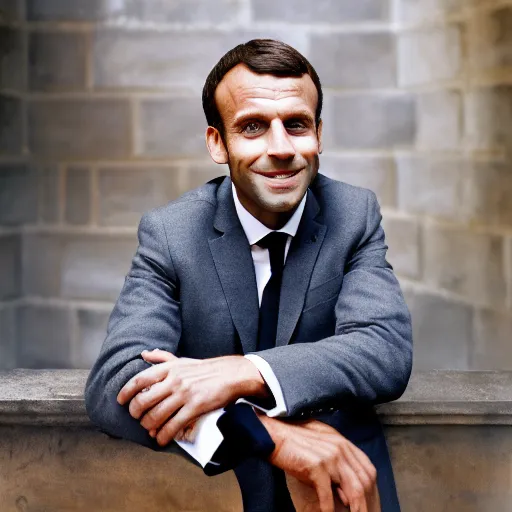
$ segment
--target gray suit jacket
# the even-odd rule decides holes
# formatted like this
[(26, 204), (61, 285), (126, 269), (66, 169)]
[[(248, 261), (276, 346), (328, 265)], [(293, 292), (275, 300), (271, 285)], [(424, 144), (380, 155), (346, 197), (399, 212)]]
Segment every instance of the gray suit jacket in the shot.
[[(271, 366), (281, 385), (289, 415), (297, 418), (336, 413), (335, 426), (351, 424), (356, 416), (366, 419), (372, 405), (398, 398), (405, 390), (412, 366), (412, 340), (410, 316), (392, 268), (386, 260), (386, 249), (378, 203), (373, 192), (329, 179), (319, 174), (308, 189), (306, 206), (298, 231), (291, 244), (283, 274), (276, 347), (257, 353)], [(208, 358), (256, 351), (259, 309), (255, 273), (249, 245), (235, 210), (229, 178), (220, 177), (168, 204), (145, 214), (139, 226), (139, 245), (123, 288), (110, 318), (107, 337), (89, 377), (85, 394), (87, 411), (93, 421), (109, 433), (157, 449), (156, 443), (116, 400), (117, 393), (130, 378), (148, 366), (140, 357), (141, 350), (160, 348), (184, 357)], [(368, 421), (364, 419), (354, 431), (362, 432)]]

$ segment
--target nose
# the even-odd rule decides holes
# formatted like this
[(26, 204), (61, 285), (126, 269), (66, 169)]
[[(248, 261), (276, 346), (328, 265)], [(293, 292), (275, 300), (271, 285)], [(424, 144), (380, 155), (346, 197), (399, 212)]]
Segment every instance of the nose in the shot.
[(275, 120), (270, 125), (268, 141), (267, 154), (276, 158), (283, 159), (289, 159), (295, 157), (295, 149), (285, 128), (280, 120)]

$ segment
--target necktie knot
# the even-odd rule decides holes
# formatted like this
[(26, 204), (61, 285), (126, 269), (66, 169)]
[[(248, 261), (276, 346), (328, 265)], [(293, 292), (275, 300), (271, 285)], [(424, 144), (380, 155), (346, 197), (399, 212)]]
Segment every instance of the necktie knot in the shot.
[(286, 244), (288, 237), (286, 233), (274, 231), (268, 234), (256, 243), (261, 247), (269, 250), (271, 273), (276, 274), (282, 272), (284, 265), (284, 257)]

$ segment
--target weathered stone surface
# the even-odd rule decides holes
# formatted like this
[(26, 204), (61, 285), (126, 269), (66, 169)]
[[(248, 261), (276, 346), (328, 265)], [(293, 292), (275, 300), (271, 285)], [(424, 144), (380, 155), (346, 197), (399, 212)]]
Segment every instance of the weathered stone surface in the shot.
[(80, 299), (103, 300), (116, 300), (119, 294), (136, 248), (136, 235), (84, 235), (42, 234), (25, 234), (23, 250), (23, 288), (26, 294), (44, 297), (53, 296)]
[(398, 37), (397, 43), (398, 53), (398, 68), (399, 84), (406, 87), (454, 79), (458, 74), (461, 68), (461, 52), (460, 31), (457, 26), (448, 26), (440, 28), (426, 29), (421, 31), (401, 33)]
[(189, 88), (199, 93), (209, 72), (221, 56), (231, 47), (229, 38), (222, 34), (211, 31), (173, 32), (161, 32), (145, 30), (99, 29), (94, 35), (94, 74), (96, 87), (163, 88)]
[(136, 20), (155, 23), (217, 24), (222, 23), (237, 22), (243, 10), (243, 3), (239, 0), (175, 0), (171, 1), (165, 0), (158, 0), (150, 2), (143, 0), (123, 0), (116, 2), (119, 10), (115, 13), (124, 20)]
[(54, 223), (59, 221), (60, 211), (60, 174), (57, 167), (48, 165), (50, 166), (42, 166), (37, 169), (38, 183), (39, 219), (46, 223)]
[(457, 91), (448, 90), (431, 93), (418, 94), (416, 105), (417, 105), (417, 137), (416, 142), (418, 147), (422, 149), (448, 150), (458, 148), (460, 144), (462, 127), (461, 94)]
[(492, 87), (484, 87), (470, 91), (465, 98), (465, 130), (466, 140), (470, 147), (477, 149), (495, 149), (501, 147), (511, 147), (512, 133), (509, 127), (512, 123), (512, 86), (503, 85)]
[(359, 0), (356, 4), (350, 0), (320, 0), (314, 3), (304, 0), (284, 0), (277, 3), (270, 0), (252, 0), (253, 16), (256, 21), (280, 21), (285, 20), (289, 23), (308, 23), (322, 22), (335, 23), (377, 21), (386, 21), (389, 17), (390, 6), (388, 0)]
[(82, 33), (62, 32), (29, 32), (29, 78), (30, 88), (35, 91), (46, 90), (73, 90), (85, 88), (86, 74), (86, 35)]
[(0, 224), (5, 225), (18, 225), (37, 221), (38, 211), (38, 190), (37, 175), (34, 170), (23, 164), (12, 164), (6, 163), (0, 165)]
[(467, 166), (465, 162), (457, 159), (436, 158), (432, 156), (417, 157), (404, 155), (397, 157), (398, 203), (400, 209), (413, 213), (427, 214), (440, 217), (455, 219), (461, 216), (460, 208), (463, 191), (463, 182)]
[(16, 306), (5, 305), (0, 305), (0, 370), (9, 370), (15, 368), (17, 365), (16, 320)]
[(311, 48), (309, 54), (309, 59), (316, 70), (324, 87), (343, 88), (379, 88), (394, 87), (396, 83), (396, 61), (394, 35), (389, 32), (375, 33), (321, 34), (311, 36)]
[(20, 296), (21, 290), (21, 234), (11, 234), (9, 235), (0, 235), (0, 301), (17, 298)]
[[(427, 20), (434, 18), (443, 18), (448, 15), (452, 15), (462, 12), (462, 9), (468, 6), (471, 0), (399, 0), (397, 3), (397, 8), (398, 19), (403, 22), (415, 22)], [(481, 2), (481, 0), (474, 0), (477, 2)]]
[(420, 242), (420, 229), (417, 221), (405, 218), (388, 217), (384, 216), (382, 224), (385, 232), (386, 242), (389, 248), (387, 258), (393, 267), (395, 272), (402, 276), (417, 279), (421, 277)]
[(331, 95), (326, 97), (325, 112), (323, 116), (324, 124), (325, 149), (330, 150), (334, 148), (352, 149), (361, 148), (386, 148), (411, 145), (415, 138), (416, 126), (414, 100), (411, 95), (399, 93), (395, 95), (359, 94), (337, 96)]
[(512, 313), (507, 314), (495, 312), (491, 310), (477, 310), (475, 314), (475, 340), (471, 360), (472, 364), (472, 368), (480, 370), (512, 370)]
[(210, 164), (192, 165), (184, 171), (184, 185), (185, 191), (194, 189), (203, 185), (210, 180), (223, 175), (229, 175), (229, 170), (227, 165), (220, 165), (216, 164), (212, 161)]
[(479, 234), (457, 228), (430, 224), (425, 227), (424, 250), (425, 279), (427, 283), (446, 289), (471, 299), (478, 304), (485, 305), (504, 306), (506, 294), (503, 253), (504, 238), (495, 235)]
[(481, 71), (495, 68), (512, 66), (512, 6), (505, 5), (495, 10), (489, 11), (475, 11), (473, 15), (469, 18), (467, 32), (468, 36), (468, 58), (471, 68)]
[(27, 0), (26, 7), (28, 20), (33, 21), (92, 21), (104, 19), (109, 13), (117, 11), (119, 2), (108, 0), (74, 0), (70, 2), (66, 0), (46, 0), (42, 2), (39, 0)]
[(78, 345), (75, 349), (74, 368), (91, 368), (98, 356), (103, 342), (106, 336), (106, 330), (110, 312), (105, 311), (89, 310), (82, 309), (78, 311), (78, 324), (79, 328), (78, 335)]
[(90, 221), (91, 211), (91, 174), (88, 168), (73, 166), (66, 169), (66, 182), (65, 219), (67, 223), (79, 225), (86, 224)]
[(130, 167), (126, 168), (105, 168), (99, 170), (99, 223), (105, 225), (138, 225), (141, 217), (144, 212), (153, 208), (163, 205), (179, 196), (181, 191), (179, 169), (175, 167), (160, 168), (150, 167)]
[(143, 101), (140, 106), (140, 154), (146, 156), (178, 156), (183, 155), (208, 156), (205, 140), (206, 121), (199, 98), (177, 98), (166, 100), (151, 100)]
[(16, 155), (21, 153), (23, 136), (22, 133), (22, 103), (19, 98), (11, 97), (4, 95), (0, 95), (0, 118), (2, 122), (0, 125), (0, 154)]
[(395, 169), (394, 162), (391, 158), (385, 157), (355, 156), (329, 153), (325, 153), (320, 156), (320, 172), (334, 179), (358, 186), (370, 189), (376, 193), (379, 203), (383, 207), (391, 207), (396, 205), (395, 192)]
[[(0, 29), (0, 89), (23, 90), (25, 87), (25, 74), (24, 72), (26, 63), (25, 56), (23, 35), (21, 30), (2, 26)], [(0, 6), (0, 21), (1, 19), (1, 4)]]
[(464, 370), (469, 368), (469, 348), (472, 342), (472, 325), (473, 315), (471, 307), (442, 297), (418, 291), (406, 290), (405, 294), (407, 303), (411, 313), (413, 329), (414, 351), (414, 371), (438, 369), (453, 369)]
[(98, 99), (90, 100), (61, 99), (57, 100), (36, 100), (29, 103), (28, 110), (29, 144), (31, 150), (37, 157), (48, 157), (52, 156), (76, 158), (114, 158), (128, 155), (130, 151), (130, 114), (128, 102), (123, 100)]
[(72, 365), (71, 356), (72, 318), (70, 309), (39, 305), (23, 305), (18, 308), (17, 321), (17, 344), (18, 348), (17, 363), (24, 368), (68, 368)]

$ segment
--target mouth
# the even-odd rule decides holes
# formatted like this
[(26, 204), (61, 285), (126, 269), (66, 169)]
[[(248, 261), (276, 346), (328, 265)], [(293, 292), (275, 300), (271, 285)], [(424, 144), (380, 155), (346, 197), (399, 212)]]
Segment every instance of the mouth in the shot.
[(285, 171), (281, 170), (273, 172), (257, 172), (257, 174), (261, 175), (261, 176), (275, 180), (285, 180), (293, 177), (297, 175), (302, 169), (298, 169), (300, 170), (292, 171)]

